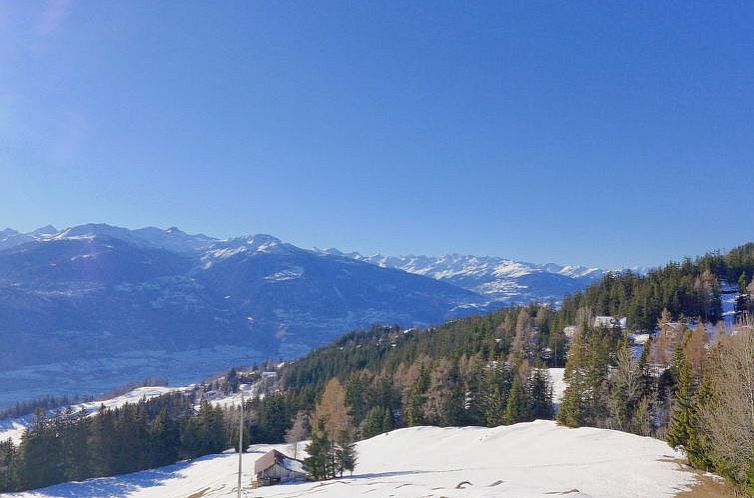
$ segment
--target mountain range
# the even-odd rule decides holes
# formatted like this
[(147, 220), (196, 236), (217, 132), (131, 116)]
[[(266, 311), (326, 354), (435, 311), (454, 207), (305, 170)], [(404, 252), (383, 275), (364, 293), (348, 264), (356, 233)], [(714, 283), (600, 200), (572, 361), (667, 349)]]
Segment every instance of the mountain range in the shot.
[(552, 263), (546, 264), (536, 264), (496, 257), (452, 254), (440, 257), (424, 256), (384, 256), (379, 254), (371, 256), (364, 256), (358, 253), (343, 253), (336, 249), (329, 249), (321, 252), (329, 254), (344, 256), (383, 267), (397, 269), (450, 283), (498, 301), (509, 303), (527, 303), (534, 300), (543, 301), (559, 301), (565, 294), (578, 291), (602, 277), (606, 273), (602, 268), (571, 265), (565, 266)]
[(150, 227), (133, 230), (104, 224), (87, 224), (60, 230), (48, 226), (25, 234), (8, 228), (0, 232), (0, 345), (0, 408), (20, 398), (50, 393), (92, 393), (147, 376), (166, 376), (174, 383), (187, 383), (232, 365), (273, 357), (295, 357), (349, 330), (380, 323), (420, 326), (494, 309), (508, 303), (561, 299), (562, 295), (581, 289), (605, 273), (601, 269), (577, 266), (537, 265), (498, 258), (452, 255), (441, 257), (412, 256), (395, 257), (303, 249), (265, 234), (219, 240), (202, 234), (192, 235), (173, 227), (166, 230)]

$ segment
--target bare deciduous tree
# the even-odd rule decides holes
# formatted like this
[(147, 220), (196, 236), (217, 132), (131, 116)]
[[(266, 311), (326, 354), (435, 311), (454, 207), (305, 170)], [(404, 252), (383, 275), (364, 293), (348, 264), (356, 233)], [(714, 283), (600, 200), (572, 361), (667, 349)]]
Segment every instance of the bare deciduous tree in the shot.
[(746, 483), (746, 471), (754, 465), (754, 455), (751, 450), (754, 446), (754, 321), (750, 317), (735, 327), (731, 335), (720, 337), (718, 344), (714, 351), (710, 374), (712, 379), (713, 394), (710, 400), (702, 409), (701, 418), (703, 427), (712, 443), (712, 458), (716, 465), (723, 469), (739, 483)]
[(299, 411), (293, 421), (293, 425), (288, 430), (285, 435), (285, 440), (290, 446), (291, 451), (293, 454), (293, 458), (298, 458), (298, 443), (306, 439), (309, 432), (308, 421), (308, 417), (304, 411)]
[(642, 373), (639, 363), (633, 356), (630, 348), (624, 347), (617, 352), (617, 365), (611, 376), (610, 398), (608, 404), (613, 428), (623, 431), (633, 432), (634, 411), (638, 408), (642, 393), (643, 384)]

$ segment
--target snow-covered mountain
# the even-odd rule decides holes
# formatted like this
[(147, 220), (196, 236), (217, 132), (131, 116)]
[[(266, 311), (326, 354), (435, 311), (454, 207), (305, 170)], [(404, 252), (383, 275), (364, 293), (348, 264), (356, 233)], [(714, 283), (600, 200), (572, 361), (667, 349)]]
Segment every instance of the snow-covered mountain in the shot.
[(440, 257), (416, 256), (384, 256), (379, 254), (371, 256), (364, 256), (358, 253), (342, 253), (336, 249), (329, 249), (321, 252), (328, 254), (336, 254), (388, 268), (394, 268), (448, 282), (498, 301), (509, 303), (522, 303), (534, 300), (546, 301), (551, 300), (558, 301), (566, 294), (580, 290), (604, 275), (605, 270), (599, 268), (574, 265), (536, 264), (512, 260), (499, 257), (464, 255), (453, 254)]
[(0, 233), (0, 344), (13, 346), (0, 348), (0, 407), (18, 399), (45, 394), (82, 394), (95, 392), (148, 376), (166, 376), (173, 382), (186, 383), (232, 365), (278, 356), (295, 357), (349, 330), (381, 323), (421, 326), (530, 300), (560, 300), (564, 294), (580, 290), (602, 274), (602, 270), (585, 267), (529, 264), (500, 258), (450, 255), (443, 257), (383, 257), (303, 249), (266, 234), (220, 240), (200, 234), (190, 235), (174, 227), (165, 230), (152, 227), (133, 230), (104, 224), (87, 224), (59, 230), (49, 226), (25, 234), (8, 228)]
[(206, 249), (218, 240), (202, 234), (192, 235), (187, 234), (176, 227), (172, 227), (165, 230), (154, 227), (148, 227), (132, 230), (106, 224), (87, 224), (67, 228), (61, 231), (50, 225), (38, 229), (28, 233), (20, 233), (15, 230), (8, 228), (0, 232), (0, 250), (9, 248), (33, 241), (42, 241), (72, 239), (91, 239), (95, 237), (110, 237), (144, 247), (158, 248), (182, 253)]
[(424, 325), (494, 308), (488, 298), (445, 282), (344, 257), (302, 249), (264, 234), (219, 241), (202, 235), (189, 235), (174, 228), (166, 230), (151, 228), (132, 230), (106, 225), (83, 225), (59, 231), (45, 230), (27, 234), (5, 231), (8, 247), (0, 251), (0, 364), (0, 407), (19, 399), (48, 394), (96, 392), (148, 376), (165, 376), (175, 383), (187, 383), (232, 365), (274, 357), (299, 355), (347, 331), (377, 323)]

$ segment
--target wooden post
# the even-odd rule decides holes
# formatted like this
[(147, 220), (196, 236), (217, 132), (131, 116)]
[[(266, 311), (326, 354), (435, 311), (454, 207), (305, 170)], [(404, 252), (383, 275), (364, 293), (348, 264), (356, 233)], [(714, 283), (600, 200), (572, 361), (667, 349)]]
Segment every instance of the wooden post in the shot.
[(241, 490), (242, 482), (242, 465), (243, 443), (243, 434), (244, 412), (244, 395), (242, 385), (241, 388), (241, 403), (240, 410), (239, 433), (239, 449), (238, 472), (238, 498), (241, 498), (242, 494)]

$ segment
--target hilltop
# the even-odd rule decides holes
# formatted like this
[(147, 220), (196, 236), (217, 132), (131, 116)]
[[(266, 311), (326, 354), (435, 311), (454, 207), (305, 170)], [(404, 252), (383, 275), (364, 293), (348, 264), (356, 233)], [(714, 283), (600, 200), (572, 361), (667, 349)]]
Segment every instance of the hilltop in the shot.
[[(325, 498), (348, 498), (358, 496), (387, 497), (459, 497), (491, 498), (503, 495), (523, 498), (564, 495), (582, 498), (633, 498), (640, 496), (670, 498), (695, 485), (697, 477), (676, 462), (684, 457), (657, 440), (613, 431), (592, 428), (566, 429), (546, 420), (494, 428), (467, 427), (461, 428), (417, 427), (397, 430), (358, 442), (359, 462), (353, 476), (322, 483), (298, 483), (246, 490), (243, 496), (295, 498), (315, 495)], [(48, 498), (64, 496), (95, 498), (125, 497), (138, 498), (215, 498), (236, 496), (237, 456), (229, 454), (209, 456), (153, 470), (109, 478), (94, 479), (80, 483), (69, 483), (9, 496)], [(254, 461), (271, 447), (287, 452), (286, 445), (253, 445), (244, 460), (245, 483), (250, 481)]]

